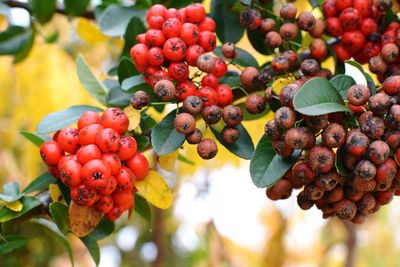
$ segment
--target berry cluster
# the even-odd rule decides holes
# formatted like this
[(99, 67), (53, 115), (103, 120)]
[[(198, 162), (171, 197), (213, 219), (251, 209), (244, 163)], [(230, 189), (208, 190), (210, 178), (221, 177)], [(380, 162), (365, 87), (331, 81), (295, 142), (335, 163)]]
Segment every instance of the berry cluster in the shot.
[(134, 204), (133, 194), (137, 191), (134, 185), (136, 180), (144, 179), (149, 170), (149, 164), (147, 160), (137, 149), (137, 142), (132, 136), (124, 135), (129, 125), (129, 120), (126, 114), (118, 108), (107, 108), (101, 116), (95, 112), (87, 111), (77, 120), (77, 128), (68, 127), (56, 132), (52, 140), (44, 142), (40, 148), (40, 155), (51, 173), (63, 183), (71, 189), (71, 199), (77, 204), (83, 206), (94, 206), (100, 211), (104, 213), (108, 219), (113, 221), (119, 218), (125, 210), (130, 209)]
[(275, 112), (274, 119), (269, 121), (265, 126), (265, 134), (272, 139), (273, 149), (282, 157), (290, 157), (296, 149), (303, 150), (302, 156), (277, 183), (267, 189), (267, 195), (270, 199), (275, 200), (288, 198), (291, 194), (293, 189), (302, 189), (297, 198), (299, 207), (306, 210), (314, 205), (323, 212), (323, 217), (327, 218), (335, 215), (342, 220), (350, 220), (355, 223), (362, 223), (368, 214), (376, 212), (381, 206), (389, 203), (395, 195), (400, 195), (400, 173), (397, 166), (400, 161), (400, 106), (398, 96), (400, 88), (400, 76), (393, 76), (386, 79), (380, 91), (372, 96), (368, 87), (363, 85), (352, 85), (347, 92), (348, 106), (355, 112), (350, 115), (346, 115), (342, 112), (316, 116), (306, 116), (295, 112), (293, 108), (293, 96), (290, 92), (298, 85), (294, 83), (285, 86), (279, 96), (281, 107)]
[[(175, 120), (175, 129), (179, 132), (186, 135), (186, 139), (189, 144), (198, 144), (198, 154), (204, 159), (211, 159), (217, 154), (217, 146), (212, 139), (202, 139), (202, 133), (196, 126), (195, 116), (200, 114), (207, 124), (215, 124), (223, 118), (227, 126), (221, 134), (228, 145), (235, 142), (239, 136), (239, 131), (234, 127), (240, 123), (242, 116), (240, 108), (231, 106), (233, 96), (231, 87), (225, 84), (219, 84), (219, 78), (224, 77), (228, 70), (228, 64), (219, 57), (209, 54), (216, 48), (215, 21), (207, 16), (203, 5), (195, 3), (180, 9), (168, 8), (158, 4), (151, 7), (148, 12), (146, 17), (149, 27), (148, 31), (137, 36), (138, 43), (132, 47), (130, 53), (133, 61), (137, 68), (144, 76), (145, 81), (152, 87), (155, 94), (162, 101), (182, 103), (184, 112), (178, 115)], [(131, 102), (132, 107), (140, 109), (149, 104), (149, 95), (144, 91), (134, 92)], [(237, 53), (232, 43), (227, 43), (222, 48), (222, 52), (227, 59), (232, 59), (236, 57)], [(191, 75), (192, 70), (196, 71)]]
[[(363, 64), (368, 62), (369, 59), (376, 57), (372, 61), (373, 69), (378, 72), (382, 72), (384, 62), (378, 62), (377, 59), (383, 60), (377, 55), (381, 54), (387, 63), (393, 63), (398, 61), (398, 50), (395, 44), (396, 34), (398, 27), (397, 23), (390, 25), (386, 32), (382, 34), (380, 33), (379, 26), (386, 11), (391, 8), (391, 1), (355, 0), (326, 0), (322, 6), (322, 10), (325, 17), (325, 33), (330, 36), (341, 38), (340, 42), (333, 47), (336, 53), (338, 60), (342, 62), (353, 57), (357, 61)], [(397, 50), (396, 55), (394, 55), (394, 49)]]

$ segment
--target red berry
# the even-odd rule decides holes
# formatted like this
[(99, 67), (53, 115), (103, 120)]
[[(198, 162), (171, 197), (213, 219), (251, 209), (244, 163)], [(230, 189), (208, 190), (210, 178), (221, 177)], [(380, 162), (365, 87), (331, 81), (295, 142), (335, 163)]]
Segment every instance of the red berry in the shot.
[(217, 105), (221, 107), (223, 107), (227, 106), (232, 103), (233, 97), (232, 91), (231, 87), (225, 84), (221, 84), (220, 86), (219, 84), (216, 90), (218, 96), (218, 100)]
[(174, 8), (170, 8), (168, 9), (167, 10), (165, 15), (165, 19), (173, 18), (177, 17), (178, 11), (178, 10)]
[(225, 76), (228, 70), (227, 65), (220, 57), (215, 57), (215, 59), (216, 63), (214, 68), (211, 73), (218, 77), (222, 77)]
[(105, 214), (109, 212), (113, 207), (113, 198), (110, 196), (103, 196), (101, 197), (100, 197), (98, 201), (97, 201), (95, 205), (97, 210), (98, 210), (104, 213)]
[(168, 18), (164, 23), (162, 27), (162, 32), (166, 38), (178, 37), (180, 33), (182, 25), (182, 23), (176, 18)]
[(347, 8), (352, 6), (353, 4), (353, 0), (336, 0), (335, 3), (336, 8), (340, 11), (341, 11)]
[(97, 112), (91, 111), (87, 111), (81, 115), (77, 122), (78, 130), (80, 130), (86, 126), (93, 124), (97, 124), (100, 123), (101, 119), (99, 114)]
[(383, 35), (382, 33), (381, 40), (381, 45), (382, 47), (387, 44), (390, 43), (395, 43), (396, 39), (396, 35), (395, 31), (386, 31)]
[(101, 195), (106, 196), (111, 195), (113, 191), (117, 188), (117, 182), (115, 177), (111, 175), (106, 186), (98, 189), (97, 190)]
[(81, 184), (82, 166), (82, 165), (77, 162), (73, 160), (67, 160), (63, 163), (62, 163), (58, 169), (59, 170), (60, 178), (63, 183), (69, 187), (75, 187)]
[(149, 49), (146, 55), (146, 59), (148, 63), (149, 64), (153, 66), (158, 66), (162, 65), (164, 61), (164, 57), (162, 49), (158, 47), (154, 47), (150, 49)]
[(211, 73), (203, 77), (201, 81), (201, 85), (204, 87), (206, 86), (211, 87), (215, 89), (217, 88), (218, 84), (218, 77)]
[(362, 17), (368, 17), (371, 15), (373, 3), (371, 0), (353, 0), (353, 7), (359, 11)]
[(147, 45), (139, 43), (133, 46), (130, 51), (130, 55), (133, 61), (138, 68), (142, 68), (145, 69), (147, 65), (147, 61), (146, 57), (148, 50), (148, 49)]
[(99, 189), (104, 188), (107, 186), (110, 176), (110, 168), (106, 165), (104, 161), (97, 159), (95, 159), (88, 162), (83, 166), (82, 171), (82, 179), (85, 184), (86, 185), (90, 188)]
[(118, 151), (120, 143), (120, 136), (114, 129), (110, 128), (105, 128), (98, 133), (96, 137), (96, 143), (103, 153), (113, 153)]
[(186, 21), (186, 8), (180, 8), (177, 12), (176, 17), (182, 22), (180, 23), (185, 23)]
[(56, 166), (61, 158), (64, 156), (64, 153), (57, 142), (52, 140), (51, 140), (44, 142), (40, 147), (40, 154), (42, 159), (47, 165), (52, 166)]
[(160, 15), (158, 16), (165, 17), (167, 13), (167, 10), (165, 6), (158, 4), (154, 5), (148, 10), (146, 17), (146, 18), (149, 23), (149, 19), (153, 16)]
[(197, 64), (197, 60), (199, 56), (205, 53), (205, 49), (198, 45), (192, 45), (187, 48), (186, 57), (185, 59), (187, 63), (191, 66), (196, 66)]
[(192, 96), (196, 94), (196, 85), (190, 81), (188, 80), (177, 84), (176, 89), (177, 94), (176, 97), (177, 100), (182, 102), (183, 101), (189, 96)]
[(136, 41), (141, 44), (145, 44), (146, 42), (145, 37), (145, 33), (140, 33), (142, 34), (138, 34), (136, 37)]
[(101, 153), (100, 149), (95, 145), (93, 144), (88, 144), (90, 145), (83, 146), (78, 150), (76, 154), (78, 162), (83, 165), (89, 161), (93, 159), (100, 159), (102, 154)]
[(325, 24), (326, 24), (325, 31), (328, 35), (334, 37), (338, 37), (342, 35), (343, 33), (343, 28), (340, 20), (336, 17), (330, 17), (326, 19)]
[(349, 51), (347, 51), (345, 47), (340, 43), (338, 44), (337, 44), (333, 47), (336, 54), (338, 60), (343, 63), (346, 60), (351, 58), (351, 55)]
[(135, 139), (131, 136), (125, 136), (120, 139), (120, 146), (117, 154), (122, 161), (126, 160), (130, 158), (136, 153), (137, 149), (137, 143)]
[(201, 31), (199, 35), (198, 44), (207, 52), (213, 51), (216, 47), (216, 35), (213, 33), (209, 31)]
[(137, 152), (134, 156), (126, 161), (126, 163), (129, 168), (134, 174), (136, 178), (136, 180), (140, 180), (147, 176), (147, 175), (149, 171), (149, 163), (148, 161), (141, 153)]
[(148, 23), (149, 23), (149, 27), (152, 29), (161, 29), (161, 27), (162, 27), (165, 20), (162, 16), (156, 15), (151, 17), (150, 16)]
[(96, 200), (97, 196), (96, 191), (82, 184), (76, 187), (71, 189), (71, 199), (77, 204), (83, 206), (90, 206), (94, 204)]
[(121, 110), (117, 108), (107, 108), (103, 113), (101, 117), (101, 123), (103, 127), (107, 128), (111, 128), (118, 132), (120, 135), (124, 134), (127, 130), (129, 126), (129, 119), (127, 115)]
[(362, 51), (364, 57), (369, 59), (370, 58), (377, 56), (378, 56), (381, 50), (381, 47), (379, 43), (375, 42), (367, 41)]
[(335, 17), (338, 11), (335, 5), (335, 0), (329, 0), (324, 2), (322, 6), (322, 11), (324, 15), (325, 18), (334, 17)]
[(162, 31), (161, 30), (153, 29), (149, 29), (145, 34), (145, 41), (148, 47), (162, 47), (164, 44), (166, 39)]
[(360, 27), (359, 27), (361, 32), (367, 37), (372, 33), (378, 31), (378, 26), (376, 22), (371, 18), (367, 18), (369, 17), (365, 18), (364, 18), (361, 20)]
[(205, 17), (206, 13), (204, 7), (199, 3), (189, 4), (185, 9), (186, 21), (194, 23), (198, 23), (202, 21)]
[(203, 107), (214, 105), (216, 105), (218, 101), (218, 95), (216, 91), (210, 87), (200, 87), (196, 94), (202, 101), (203, 103)]
[(200, 31), (206, 31), (215, 32), (216, 28), (216, 24), (214, 20), (213, 19), (209, 17), (205, 17), (200, 23), (199, 26)]
[(57, 142), (61, 149), (66, 152), (72, 154), (76, 153), (80, 146), (79, 142), (78, 133), (79, 135), (78, 129), (70, 127), (69, 127), (62, 129), (57, 139)]
[(95, 144), (96, 142), (96, 137), (98, 133), (99, 132), (104, 128), (102, 125), (98, 124), (93, 124), (86, 126), (79, 131), (78, 139), (80, 144), (83, 145)]
[(185, 57), (186, 53), (186, 45), (183, 40), (177, 37), (173, 37), (173, 38), (168, 39), (165, 43), (163, 47), (163, 52), (165, 57), (169, 60), (174, 62), (182, 60)]
[(386, 94), (390, 95), (394, 95), (400, 92), (400, 75), (396, 75), (398, 76), (393, 76), (389, 77), (383, 82), (382, 87)]
[(105, 214), (107, 218), (111, 221), (115, 221), (120, 218), (121, 214), (122, 216), (123, 210), (121, 208), (114, 205), (112, 209), (107, 213)]
[(121, 167), (121, 161), (117, 154), (112, 153), (110, 154), (102, 154), (101, 159), (102, 160), (103, 160), (110, 169), (111, 174), (114, 175), (118, 172)]
[(360, 31), (357, 30), (353, 31), (346, 31), (342, 36), (341, 44), (351, 53), (353, 53), (357, 52), (363, 48), (365, 44), (365, 37)]
[(179, 82), (181, 82), (189, 79), (189, 69), (188, 65), (183, 62), (174, 62), (170, 64), (168, 68), (168, 72), (172, 78)]
[(355, 30), (359, 27), (361, 18), (360, 12), (357, 9), (350, 7), (342, 11), (339, 17), (340, 20), (342, 24), (344, 31), (350, 31)]
[(117, 182), (118, 188), (129, 191), (134, 187), (134, 183), (136, 179), (134, 174), (133, 173), (130, 169), (126, 167), (122, 167), (119, 171), (115, 177)]
[(62, 157), (59, 161), (57, 165), (59, 169), (60, 167), (61, 169), (61, 165), (67, 161), (70, 160), (75, 160), (73, 161), (78, 162), (77, 160), (77, 156), (74, 154), (68, 154), (70, 155), (66, 155)]
[(199, 28), (195, 24), (189, 23), (184, 23), (181, 28), (180, 34), (179, 36), (185, 43), (188, 46), (192, 45), (196, 43), (199, 37)]
[(150, 80), (150, 86), (154, 87), (159, 81), (165, 80), (172, 81), (172, 79), (170, 75), (164, 70), (158, 70), (149, 78)]

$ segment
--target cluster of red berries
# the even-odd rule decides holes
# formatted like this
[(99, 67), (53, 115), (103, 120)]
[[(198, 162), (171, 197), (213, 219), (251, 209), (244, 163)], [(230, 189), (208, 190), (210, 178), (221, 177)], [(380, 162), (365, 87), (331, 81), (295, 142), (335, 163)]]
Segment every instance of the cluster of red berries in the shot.
[[(303, 209), (308, 210), (314, 205), (323, 212), (323, 217), (327, 218), (335, 215), (342, 220), (349, 220), (355, 223), (362, 223), (368, 214), (376, 212), (381, 206), (389, 203), (395, 195), (400, 195), (400, 174), (398, 165), (400, 164), (400, 106), (398, 96), (400, 88), (400, 76), (393, 76), (386, 79), (380, 91), (372, 96), (368, 87), (363, 85), (353, 85), (348, 90), (347, 96), (349, 108), (355, 112), (351, 115), (346, 115), (342, 112), (316, 116), (307, 116), (297, 113), (293, 108), (293, 97), (291, 93), (298, 85), (294, 83), (288, 85), (283, 88), (279, 96), (281, 107), (275, 112), (274, 119), (269, 121), (265, 126), (265, 134), (272, 139), (273, 148), (281, 157), (290, 157), (296, 149), (305, 151), (300, 158), (278, 182), (267, 189), (267, 195), (270, 199), (275, 200), (288, 198), (291, 194), (293, 189), (302, 189), (297, 198), (299, 206)], [(357, 121), (356, 125), (347, 122), (352, 121)], [(342, 169), (334, 167), (342, 165)]]
[(128, 129), (129, 119), (124, 112), (116, 108), (107, 108), (101, 116), (96, 112), (87, 111), (77, 120), (77, 128), (68, 127), (56, 132), (51, 140), (44, 142), (40, 148), (40, 155), (51, 173), (64, 184), (70, 188), (71, 198), (76, 204), (83, 206), (93, 206), (105, 214), (108, 219), (113, 221), (119, 218), (125, 210), (129, 209), (134, 206), (135, 181), (145, 178), (149, 171), (149, 162), (137, 149), (137, 142), (131, 135), (124, 135)]
[[(369, 59), (376, 57), (381, 53), (387, 63), (391, 63), (398, 62), (398, 48), (393, 48), (396, 38), (396, 32), (398, 28), (398, 23), (391, 24), (387, 30), (382, 34), (379, 29), (380, 23), (386, 11), (391, 8), (391, 1), (355, 0), (326, 0), (322, 6), (322, 10), (325, 17), (325, 33), (330, 36), (341, 38), (340, 42), (333, 47), (339, 61), (343, 62), (352, 57), (357, 61), (363, 64), (368, 62)], [(380, 57), (373, 59), (372, 65), (379, 65), (379, 70), (374, 66), (377, 71), (381, 73), (384, 63), (375, 61)], [(394, 49), (397, 50), (397, 54), (393, 55)]]
[[(230, 106), (233, 100), (232, 88), (225, 84), (219, 84), (219, 78), (225, 76), (228, 70), (228, 64), (219, 57), (209, 54), (216, 48), (215, 21), (207, 16), (203, 5), (195, 3), (178, 10), (172, 8), (168, 9), (158, 4), (151, 7), (146, 16), (149, 27), (148, 31), (137, 36), (138, 44), (134, 45), (130, 51), (132, 59), (138, 69), (144, 76), (145, 81), (150, 85), (158, 98), (163, 101), (173, 101), (182, 102), (183, 113), (177, 115), (174, 126), (178, 132), (186, 135), (186, 139), (189, 144), (197, 144), (198, 154), (204, 159), (212, 159), (216, 154), (218, 149), (216, 143), (211, 139), (203, 139), (201, 131), (196, 126), (195, 116), (200, 115), (208, 125), (215, 124), (223, 118), (226, 124), (221, 134), (227, 144), (233, 144), (239, 137), (239, 131), (235, 126), (241, 123), (242, 113), (239, 107)], [(138, 91), (133, 94), (131, 101), (132, 108), (140, 109), (149, 104), (149, 95), (143, 91)], [(233, 59), (238, 55), (233, 43), (225, 43), (222, 48), (223, 55), (228, 59)], [(191, 75), (189, 66), (195, 67), (196, 72)]]

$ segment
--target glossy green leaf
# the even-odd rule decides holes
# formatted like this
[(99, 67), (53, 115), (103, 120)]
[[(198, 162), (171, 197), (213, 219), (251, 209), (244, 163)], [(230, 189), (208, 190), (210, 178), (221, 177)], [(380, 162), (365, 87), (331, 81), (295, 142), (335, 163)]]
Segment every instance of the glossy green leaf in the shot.
[(137, 194), (135, 194), (135, 212), (139, 214), (139, 216), (143, 218), (148, 224), (151, 228), (152, 222), (152, 215), (150, 206), (148, 202), (141, 196)]
[(263, 135), (258, 144), (252, 157), (250, 164), (250, 172), (253, 183), (258, 187), (263, 188), (269, 186), (273, 184), (281, 178), (286, 172), (297, 160), (301, 154), (301, 150), (296, 150), (291, 157), (284, 158), (276, 154), (272, 146), (272, 141), (264, 135)]
[(89, 233), (88, 237), (89, 237), (94, 240), (100, 240), (105, 238), (113, 233), (115, 229), (115, 223), (107, 219), (103, 218), (100, 222), (93, 230), (93, 231)]
[(63, 198), (68, 205), (71, 201), (71, 199), (70, 188), (61, 182), (61, 180), (57, 180), (56, 182), (59, 187)]
[(140, 127), (142, 131), (147, 131), (154, 127), (157, 123), (151, 116), (146, 113), (146, 110), (144, 110), (141, 112)]
[(68, 207), (65, 205), (59, 202), (54, 202), (49, 205), (49, 209), (52, 217), (60, 231), (64, 234), (65, 234), (66, 236), (70, 229), (68, 222)]
[(166, 117), (164, 117), (162, 121), (153, 128), (151, 135), (151, 140), (152, 146), (157, 155), (164, 155), (172, 152), (178, 149), (183, 143), (185, 139), (185, 135), (177, 132), (174, 127), (174, 120), (176, 116), (176, 110), (172, 110)]
[(0, 193), (0, 200), (3, 201), (8, 202), (12, 202), (21, 198), (24, 194), (20, 194), (20, 187), (18, 183), (16, 182), (8, 182), (3, 185), (3, 191), (4, 192)]
[(355, 61), (351, 60), (347, 60), (346, 59), (345, 64), (349, 64), (355, 67), (360, 70), (360, 71), (364, 76), (367, 82), (367, 85), (370, 90), (370, 94), (373, 95), (377, 94), (376, 93), (376, 87), (373, 78), (366, 72), (361, 64)]
[(53, 177), (50, 173), (46, 172), (47, 173), (44, 173), (32, 181), (23, 191), (23, 192), (27, 194), (38, 191), (42, 191), (48, 188), (49, 185), (56, 182), (58, 180), (57, 179)]
[(126, 57), (122, 57), (118, 66), (118, 78), (121, 85), (123, 81), (128, 78), (139, 74), (139, 73), (136, 68), (131, 59)]
[(79, 105), (75, 106), (72, 106), (66, 109), (52, 113), (48, 114), (41, 120), (37, 126), (37, 132), (40, 134), (44, 134), (54, 132), (61, 129), (71, 125), (75, 123), (84, 112), (89, 111), (101, 112), (102, 110), (96, 107), (85, 105)]
[(344, 157), (346, 153), (346, 151), (345, 147), (341, 147), (337, 149), (336, 153), (335, 166), (337, 171), (340, 175), (347, 176), (351, 174), (351, 172), (345, 165), (343, 161), (344, 161)]
[(322, 78), (313, 78), (308, 81), (299, 89), (294, 98), (294, 106), (295, 110), (302, 114), (311, 116), (320, 115), (336, 112), (351, 112), (348, 108), (344, 103), (340, 94), (326, 79)]
[(55, 223), (46, 219), (42, 218), (36, 218), (31, 220), (31, 221), (40, 225), (51, 231), (61, 243), (67, 251), (67, 252), (69, 256), (72, 267), (74, 263), (73, 251), (69, 242), (68, 238), (60, 231)]
[(21, 48), (18, 51), (15, 55), (13, 61), (15, 64), (20, 62), (27, 58), (31, 50), (32, 50), (35, 39), (35, 31), (31, 28), (29, 28), (28, 30), (27, 28), (28, 38)]
[(177, 159), (178, 160), (185, 163), (192, 165), (195, 165), (195, 163), (183, 155), (179, 153)]
[(0, 210), (0, 223), (3, 222), (9, 221), (13, 219), (17, 218), (21, 216), (32, 209), (42, 204), (41, 203), (38, 199), (37, 199), (33, 197), (25, 196), (20, 199), (20, 200), (23, 206), (21, 211), (17, 212), (9, 209), (3, 206)]
[(211, 2), (211, 16), (215, 21), (217, 25), (216, 32), (219, 40), (223, 43), (227, 42), (231, 42), (235, 43), (239, 41), (243, 35), (244, 31), (244, 28), (240, 26), (239, 13), (233, 9), (233, 5), (237, 2), (234, 0), (227, 0), (223, 1), (213, 0)]
[(90, 2), (90, 0), (64, 0), (64, 5), (66, 13), (71, 16), (78, 16), (84, 14)]
[(136, 135), (132, 136), (134, 137), (136, 141), (138, 146), (137, 145), (137, 150), (139, 151), (143, 151), (150, 143), (150, 139), (146, 136), (139, 134), (141, 135)]
[(240, 3), (244, 5), (248, 6), (252, 4), (252, 0), (240, 0)]
[(26, 238), (22, 236), (16, 235), (11, 235), (1, 236), (0, 234), (0, 255), (3, 255), (11, 252), (14, 250), (24, 246), (27, 242)]
[(274, 52), (275, 51), (271, 49), (266, 47), (265, 42), (265, 36), (261, 33), (259, 29), (255, 29), (257, 30), (245, 30), (247, 31), (247, 35), (250, 42), (254, 49), (258, 52), (265, 55), (272, 55)]
[(139, 10), (131, 7), (127, 7), (115, 5), (111, 5), (105, 9), (100, 16), (98, 20), (99, 25), (101, 30), (105, 35), (110, 36), (122, 36), (126, 31), (127, 27), (129, 23), (133, 17), (144, 18), (146, 10)]
[(38, 21), (42, 24), (49, 22), (51, 19), (56, 10), (56, 0), (30, 0), (31, 4), (32, 12), (33, 15), (36, 19)]
[(27, 132), (25, 131), (21, 131), (20, 134), (26, 138), (28, 140), (34, 144), (38, 147), (40, 147), (45, 141), (50, 140), (50, 137), (45, 135), (41, 135), (34, 133)]
[(0, 33), (0, 55), (14, 55), (18, 53), (24, 49), (30, 40), (32, 36), (32, 31), (30, 28), (26, 28), (18, 26), (11, 25), (4, 31)]
[(127, 78), (122, 81), (122, 85), (121, 86), (124, 91), (130, 90), (136, 87), (144, 86), (146, 83), (144, 80), (144, 79), (143, 75), (139, 74), (140, 75), (137, 75)]
[[(256, 59), (248, 52), (245, 50), (238, 47), (236, 47), (236, 52), (237, 50), (238, 54), (234, 59), (233, 62), (238, 65), (245, 67), (251, 66), (258, 67), (258, 63)], [(214, 53), (218, 56), (223, 59), (225, 58), (221, 50), (221, 46), (219, 46), (212, 52)]]
[(249, 160), (251, 158), (254, 151), (254, 145), (250, 136), (247, 131), (242, 125), (242, 123), (235, 127), (238, 129), (240, 133), (239, 138), (234, 144), (229, 144), (231, 145), (226, 144), (223, 140), (220, 133), (222, 129), (222, 127), (218, 127), (218, 125), (212, 125), (210, 128), (215, 136), (222, 145), (229, 151), (235, 155), (241, 158)]
[(232, 88), (238, 86), (240, 86), (240, 77), (239, 73), (235, 71), (229, 70), (224, 77), (219, 78), (219, 84), (226, 84), (230, 86)]
[(128, 24), (125, 32), (124, 37), (125, 42), (123, 50), (123, 55), (129, 56), (130, 54), (130, 50), (133, 45), (137, 43), (136, 36), (147, 31), (143, 23), (139, 18), (135, 17), (133, 17)]
[(352, 77), (347, 75), (341, 74), (334, 76), (329, 82), (335, 87), (342, 97), (342, 99), (346, 99), (347, 97), (347, 92), (348, 90), (351, 86), (356, 84), (356, 83)]
[(96, 240), (93, 239), (87, 236), (88, 237), (84, 237), (80, 238), (83, 243), (84, 243), (90, 254), (96, 265), (97, 266), (99, 265), (100, 259), (100, 250)]
[(77, 71), (79, 79), (84, 88), (88, 91), (90, 95), (102, 104), (104, 105), (105, 103), (105, 97), (107, 93), (107, 89), (99, 82), (90, 69), (86, 61), (82, 55), (78, 54), (76, 58)]
[(121, 107), (121, 108), (126, 107), (130, 105), (130, 100), (132, 96), (132, 94), (128, 93), (127, 92), (123, 90), (118, 86), (111, 89), (109, 91), (106, 97), (106, 101), (108, 106), (112, 106)]

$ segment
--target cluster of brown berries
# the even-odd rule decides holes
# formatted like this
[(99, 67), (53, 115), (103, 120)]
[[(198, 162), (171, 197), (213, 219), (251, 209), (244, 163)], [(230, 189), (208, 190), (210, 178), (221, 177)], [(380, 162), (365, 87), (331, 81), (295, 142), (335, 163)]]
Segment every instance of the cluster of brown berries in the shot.
[[(278, 182), (267, 189), (267, 195), (270, 199), (275, 200), (288, 198), (291, 194), (293, 189), (301, 189), (297, 198), (299, 206), (305, 210), (310, 209), (314, 205), (322, 211), (324, 218), (335, 216), (343, 220), (348, 220), (354, 223), (362, 223), (368, 215), (377, 211), (381, 206), (389, 203), (395, 195), (400, 195), (400, 174), (398, 166), (400, 162), (400, 106), (398, 96), (400, 92), (400, 76), (392, 76), (385, 80), (381, 89), (377, 94), (371, 95), (369, 88), (363, 85), (353, 85), (348, 90), (347, 96), (349, 108), (355, 112), (350, 116), (340, 112), (316, 116), (306, 116), (295, 112), (292, 105), (292, 97), (280, 101), (282, 107), (277, 110), (273, 119), (265, 124), (265, 134), (272, 139), (273, 147), (277, 154), (283, 157), (290, 157), (295, 150), (303, 150), (301, 157)], [(296, 84), (291, 84), (282, 89), (283, 92), (291, 90)], [(346, 123), (352, 119), (356, 121), (357, 125)], [(284, 101), (291, 98), (289, 102)]]
[(40, 148), (40, 154), (50, 173), (64, 184), (69, 187), (72, 201), (81, 206), (93, 206), (104, 214), (108, 219), (113, 221), (117, 219), (127, 210), (134, 207), (135, 181), (145, 178), (149, 171), (149, 162), (137, 149), (137, 142), (131, 135), (125, 135), (129, 125), (129, 119), (124, 112), (116, 108), (107, 108), (101, 116), (96, 112), (87, 111), (77, 120), (77, 128), (68, 127), (58, 131), (53, 135), (53, 140), (44, 142)]

